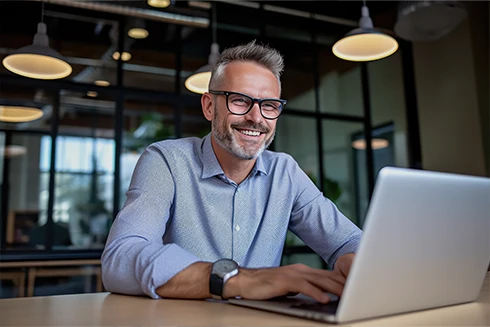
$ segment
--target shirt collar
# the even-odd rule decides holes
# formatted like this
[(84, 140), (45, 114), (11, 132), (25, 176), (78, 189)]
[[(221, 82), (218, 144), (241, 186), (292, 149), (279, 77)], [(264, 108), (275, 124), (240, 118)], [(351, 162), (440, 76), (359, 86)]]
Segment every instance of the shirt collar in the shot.
[[(225, 175), (217, 159), (211, 144), (211, 134), (207, 134), (203, 139), (201, 145), (201, 158), (203, 166), (201, 178), (208, 178), (219, 175)], [(267, 160), (264, 157), (262, 153), (258, 158), (251, 172), (250, 176), (253, 176), (260, 172), (266, 175), (268, 174), (266, 167)]]

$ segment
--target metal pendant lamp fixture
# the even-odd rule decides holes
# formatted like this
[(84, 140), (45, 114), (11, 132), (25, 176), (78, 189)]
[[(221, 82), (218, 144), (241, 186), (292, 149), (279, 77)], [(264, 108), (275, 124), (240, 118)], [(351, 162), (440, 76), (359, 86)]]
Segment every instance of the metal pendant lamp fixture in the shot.
[[(47, 29), (46, 25), (43, 21), (43, 12), (42, 13), (41, 21), (37, 26), (37, 32), (34, 37), (33, 44), (21, 48), (17, 50), (12, 54), (4, 58), (2, 62), (6, 69), (16, 74), (30, 78), (50, 80), (63, 78), (71, 74), (72, 68), (65, 60), (61, 54), (49, 47), (49, 39), (46, 33)], [(43, 10), (44, 12), (44, 1), (43, 3)]]
[(147, 0), (148, 5), (152, 6), (153, 7), (160, 8), (164, 8), (169, 7), (172, 3), (174, 1), (168, 0)]
[(208, 58), (208, 64), (205, 65), (196, 70), (193, 74), (186, 79), (185, 83), (185, 87), (190, 91), (195, 93), (202, 94), (208, 91), (209, 84), (211, 77), (211, 72), (214, 66), (219, 59), (219, 46), (216, 42), (216, 5), (213, 1), (212, 6), (212, 34), (213, 42), (211, 45), (211, 50), (210, 54)]
[(36, 120), (40, 118), (44, 115), (44, 112), (40, 109), (33, 106), (12, 105), (8, 104), (0, 104), (0, 122), (15, 123), (21, 123), (28, 122)]
[(332, 50), (335, 56), (345, 60), (361, 62), (378, 60), (389, 56), (397, 51), (398, 47), (398, 42), (391, 36), (374, 29), (372, 20), (369, 14), (369, 10), (364, 0), (361, 11), (362, 15), (359, 21), (359, 27), (349, 32), (341, 39), (334, 44)]
[[(373, 138), (371, 141), (371, 147), (374, 151), (375, 150), (386, 148), (390, 145), (388, 140), (380, 138)], [(367, 143), (365, 139), (359, 139), (352, 142), (352, 147), (358, 150), (366, 150), (367, 146)]]

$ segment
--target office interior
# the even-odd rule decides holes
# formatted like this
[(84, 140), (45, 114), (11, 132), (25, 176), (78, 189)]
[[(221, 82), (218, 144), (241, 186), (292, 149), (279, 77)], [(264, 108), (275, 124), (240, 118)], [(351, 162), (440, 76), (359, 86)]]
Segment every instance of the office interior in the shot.
[[(169, 1), (158, 8), (150, 1), (81, 1), (48, 0), (44, 1), (0, 1), (0, 61), (32, 43), (40, 22), (45, 24), (50, 46), (71, 69), (67, 77), (48, 79), (23, 76), (0, 64), (0, 259), (0, 298), (65, 294), (102, 291), (99, 260), (111, 223), (124, 203), (132, 172), (145, 147), (160, 140), (187, 137), (202, 137), (210, 133), (210, 123), (201, 115), (200, 94), (186, 88), (186, 80), (209, 61), (213, 43), (221, 50), (254, 40), (275, 47), (284, 55), (286, 67), (282, 77), (282, 98), (288, 102), (277, 124), (277, 133), (270, 149), (290, 154), (317, 185), (349, 219), (362, 228), (377, 174), (385, 165), (490, 177), (489, 40), (489, 3), (485, 1), (444, 1), (446, 7), (435, 9), (432, 19), (412, 20), (420, 32), (416, 35), (395, 27), (409, 17), (406, 8), (421, 10), (420, 3), (431, 6), (431, 1)], [(358, 26), (363, 3), (367, 6), (375, 28), (382, 33), (392, 36), (398, 43), (398, 51), (384, 58), (359, 62), (339, 58), (332, 51), (333, 45)], [(283, 264), (301, 262), (313, 267), (329, 268), (300, 239), (290, 234), (284, 247)], [(33, 120), (13, 122), (4, 118), (7, 106), (33, 107), (39, 116)]]

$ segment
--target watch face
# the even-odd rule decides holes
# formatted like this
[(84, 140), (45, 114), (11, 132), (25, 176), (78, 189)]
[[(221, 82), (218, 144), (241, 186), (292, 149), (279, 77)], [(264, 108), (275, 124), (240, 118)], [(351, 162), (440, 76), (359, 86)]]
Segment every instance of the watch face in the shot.
[(223, 259), (215, 262), (213, 266), (213, 273), (220, 275), (221, 277), (230, 272), (238, 268), (239, 267), (237, 263), (232, 260), (228, 259)]

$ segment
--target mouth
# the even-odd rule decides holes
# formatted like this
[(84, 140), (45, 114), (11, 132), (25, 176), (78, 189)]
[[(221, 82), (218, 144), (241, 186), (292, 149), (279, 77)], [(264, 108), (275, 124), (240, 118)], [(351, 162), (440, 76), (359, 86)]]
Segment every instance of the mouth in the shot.
[(255, 137), (253, 138), (259, 137), (263, 134), (265, 133), (260, 131), (249, 129), (245, 129), (233, 128), (239, 133), (248, 137)]

